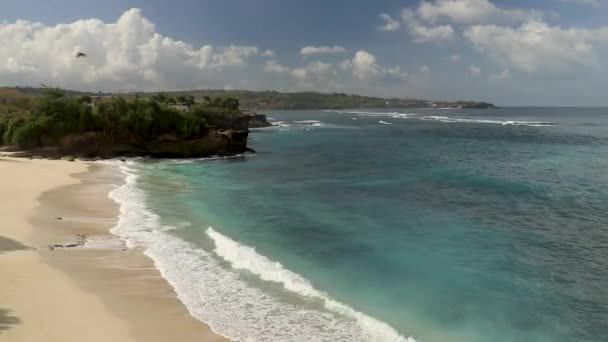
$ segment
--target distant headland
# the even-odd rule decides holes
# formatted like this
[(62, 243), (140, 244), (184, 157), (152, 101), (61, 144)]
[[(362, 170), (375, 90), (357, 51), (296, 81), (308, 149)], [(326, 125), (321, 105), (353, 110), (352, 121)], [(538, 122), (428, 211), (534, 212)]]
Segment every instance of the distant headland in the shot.
[(494, 104), (471, 101), (432, 101), (409, 99), (388, 99), (335, 93), (327, 94), (313, 92), (281, 93), (275, 91), (205, 90), (144, 93), (95, 93), (49, 88), (16, 87), (12, 88), (0, 88), (0, 144), (4, 150), (19, 150), (15, 156), (57, 158), (110, 158), (124, 156), (148, 156), (164, 158), (190, 158), (220, 155), (233, 155), (251, 151), (247, 145), (249, 129), (271, 126), (265, 115), (257, 114), (253, 110), (292, 109), (397, 108), (495, 108)]
[[(336, 109), (371, 108), (449, 108), (480, 109), (497, 108), (493, 103), (474, 101), (436, 101), (420, 99), (402, 98), (384, 98), (341, 93), (295, 92), (281, 92), (270, 90), (262, 91), (208, 89), (160, 92), (98, 93), (65, 90), (67, 95), (76, 96), (128, 96), (151, 97), (155, 95), (162, 94), (169, 97), (190, 96), (196, 99), (223, 97), (238, 99), (241, 109), (258, 110), (274, 110)], [(23, 94), (43, 94), (45, 88), (17, 87), (8, 89), (13, 89)]]

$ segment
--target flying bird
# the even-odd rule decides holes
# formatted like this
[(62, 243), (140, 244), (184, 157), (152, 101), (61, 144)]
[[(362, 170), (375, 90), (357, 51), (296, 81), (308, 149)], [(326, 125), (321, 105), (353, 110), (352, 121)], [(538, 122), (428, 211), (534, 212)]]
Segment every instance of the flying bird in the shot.
[(81, 52), (77, 52), (75, 57), (77, 58), (86, 57), (87, 55), (85, 53)]

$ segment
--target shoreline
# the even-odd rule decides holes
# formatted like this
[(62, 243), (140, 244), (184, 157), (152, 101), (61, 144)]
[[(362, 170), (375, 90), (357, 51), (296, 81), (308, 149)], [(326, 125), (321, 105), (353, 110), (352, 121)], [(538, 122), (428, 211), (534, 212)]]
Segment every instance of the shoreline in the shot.
[[(110, 166), (94, 163), (20, 159), (1, 157), (0, 162), (0, 191), (11, 195), (2, 199), (0, 206), (6, 227), (0, 231), (0, 289), (3, 299), (0, 309), (0, 341), (28, 340), (45, 341), (109, 341), (165, 341), (173, 339), (180, 341), (227, 341), (213, 332), (207, 325), (191, 316), (170, 285), (140, 248), (127, 249), (118, 237), (108, 231), (118, 222), (118, 205), (107, 196), (114, 186), (125, 180)], [(49, 245), (67, 245), (79, 239), (86, 240), (85, 246), (49, 249)]]

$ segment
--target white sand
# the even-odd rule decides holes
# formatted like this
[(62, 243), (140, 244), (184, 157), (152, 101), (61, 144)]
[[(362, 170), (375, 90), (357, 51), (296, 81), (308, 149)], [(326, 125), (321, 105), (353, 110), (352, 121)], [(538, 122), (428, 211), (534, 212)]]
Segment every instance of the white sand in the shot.
[[(46, 245), (65, 242), (79, 234), (107, 235), (117, 212), (116, 205), (106, 197), (109, 188), (105, 174), (85, 173), (89, 167), (88, 163), (76, 162), (0, 158), (0, 341), (93, 341), (218, 341), (224, 339), (213, 334), (207, 326), (191, 317), (170, 286), (153, 266), (152, 262), (138, 250), (106, 249), (60, 249), (52, 251)], [(56, 216), (94, 219), (90, 220), (54, 220)], [(72, 175), (79, 173), (84, 182)]]

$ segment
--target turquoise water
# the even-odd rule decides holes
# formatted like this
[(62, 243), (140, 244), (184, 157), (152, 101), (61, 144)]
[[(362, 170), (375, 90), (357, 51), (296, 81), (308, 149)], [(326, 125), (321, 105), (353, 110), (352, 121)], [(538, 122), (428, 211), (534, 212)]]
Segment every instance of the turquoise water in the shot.
[(514, 108), (494, 110), (300, 111), (268, 113), (281, 127), (253, 131), (250, 142), (257, 155), (201, 161), (138, 161), (128, 166), (150, 217), (141, 225), (149, 236), (139, 238), (151, 247), (149, 252), (195, 316), (210, 323), (217, 332), (239, 340), (321, 341), (390, 340), (412, 336), (418, 341), (604, 341), (608, 339), (608, 167), (608, 110), (565, 108)]

